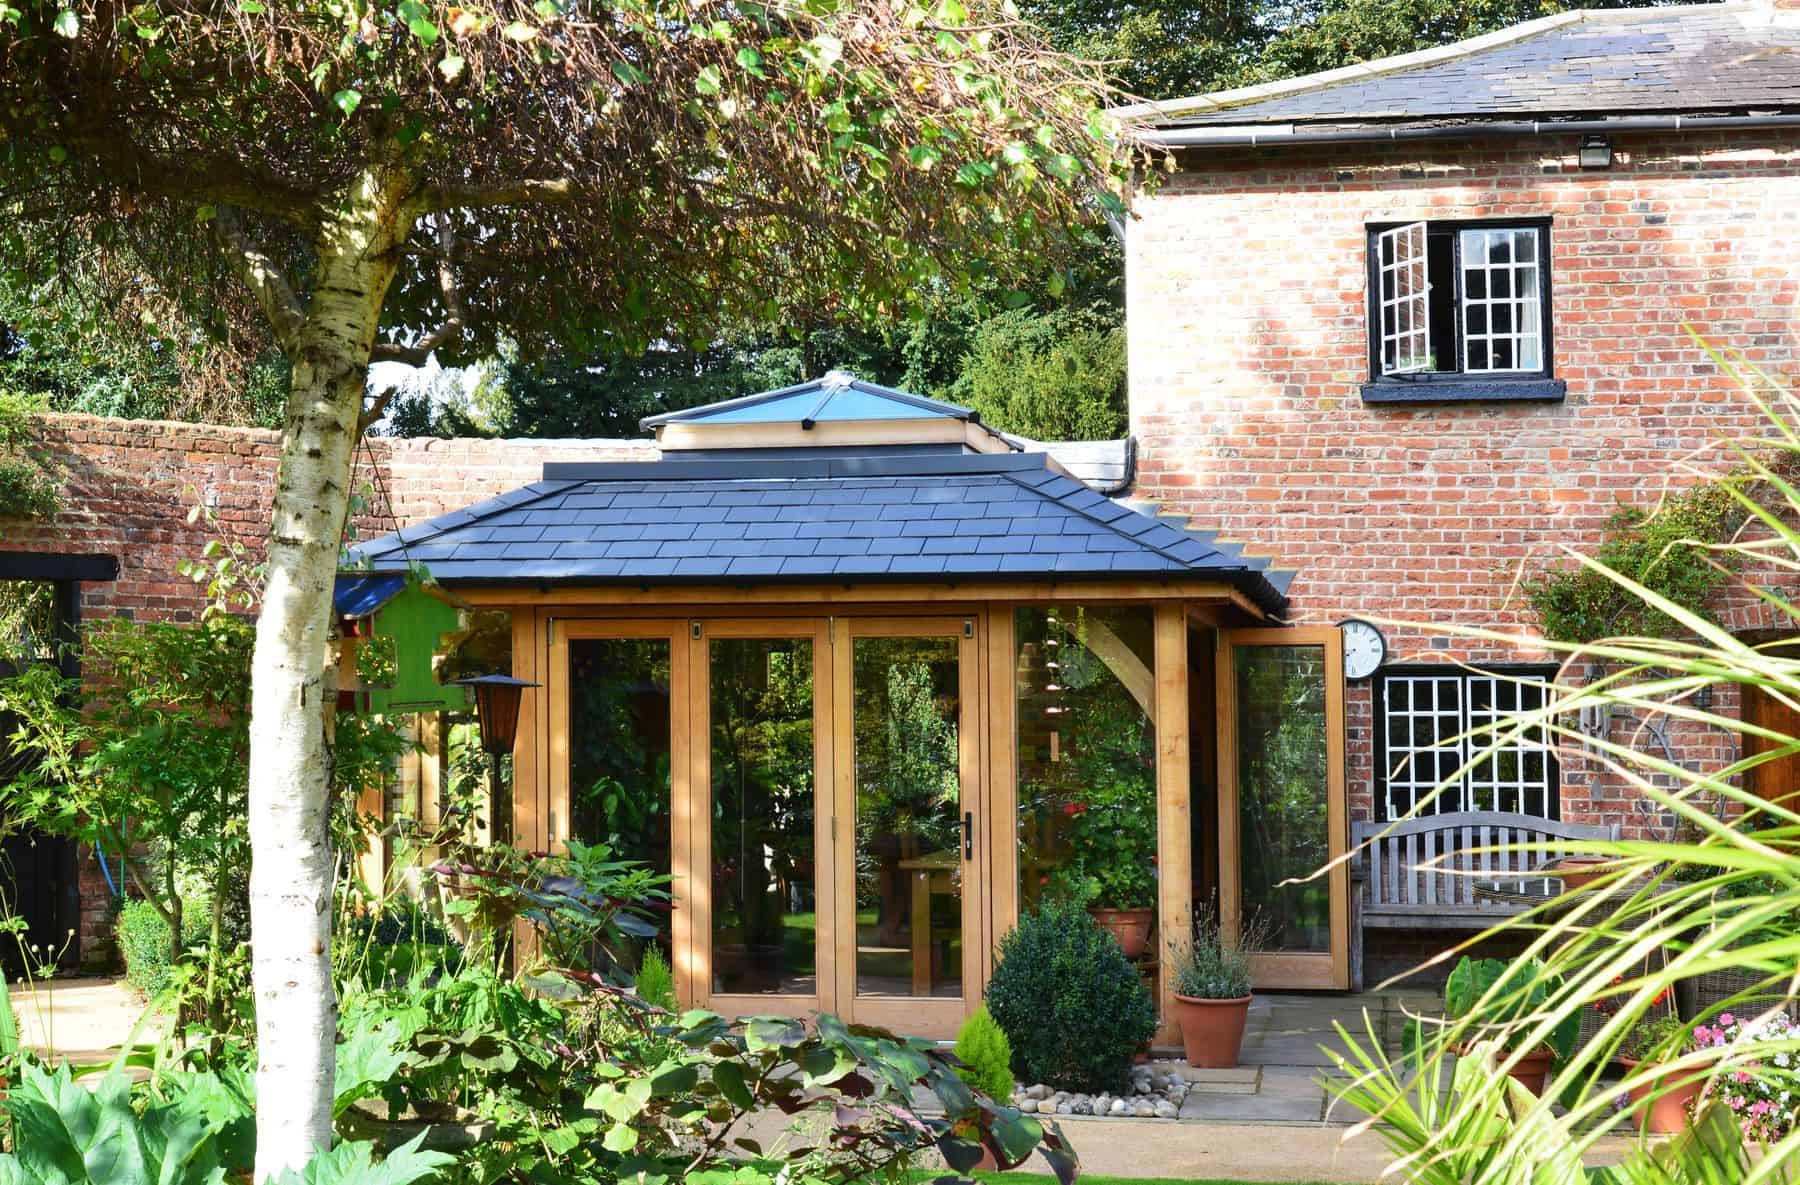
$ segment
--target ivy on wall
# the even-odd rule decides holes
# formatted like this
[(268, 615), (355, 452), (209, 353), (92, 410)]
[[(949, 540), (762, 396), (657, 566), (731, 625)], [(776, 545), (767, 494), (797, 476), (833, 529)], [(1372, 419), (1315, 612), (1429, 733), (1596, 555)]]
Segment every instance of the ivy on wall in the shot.
[(0, 390), (0, 519), (49, 516), (58, 510), (58, 482), (45, 461), (32, 448), (36, 438), (34, 417), (44, 409), (43, 397)]
[[(1713, 620), (1707, 603), (1737, 565), (1739, 552), (1709, 549), (1706, 545), (1726, 541), (1742, 526), (1747, 513), (1731, 492), (1730, 479), (1706, 482), (1667, 497), (1652, 508), (1621, 507), (1609, 521), (1603, 541), (1591, 555), (1597, 562), (1704, 619)], [(1684, 632), (1678, 622), (1648, 604), (1605, 574), (1583, 565), (1549, 567), (1525, 583), (1525, 594), (1550, 640), (1579, 644), (1619, 636), (1670, 637)]]

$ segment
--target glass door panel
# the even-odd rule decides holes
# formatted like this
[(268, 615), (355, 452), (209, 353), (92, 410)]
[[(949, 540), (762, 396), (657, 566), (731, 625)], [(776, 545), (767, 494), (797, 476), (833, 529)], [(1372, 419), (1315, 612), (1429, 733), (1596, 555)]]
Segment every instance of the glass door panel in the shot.
[[(587, 844), (609, 843), (616, 858), (637, 861), (664, 875), (672, 873), (672, 742), (671, 639), (576, 637), (567, 643), (569, 671), (569, 838)], [(666, 958), (670, 955), (670, 927), (665, 919), (656, 940)]]
[(960, 760), (960, 668), (957, 639), (949, 637), (882, 637), (853, 637), (851, 704), (854, 773), (855, 991), (859, 997), (963, 997), (964, 814)]
[(1259, 935), (1263, 949), (1256, 959), (1259, 987), (1348, 987), (1348, 885), (1344, 867), (1321, 871), (1344, 850), (1347, 812), (1344, 771), (1341, 646), (1336, 628), (1308, 627), (1295, 629), (1228, 631), (1226, 661), (1220, 664), (1221, 742), (1220, 814), (1223, 914), (1227, 928)]
[(711, 899), (711, 991), (717, 994), (818, 996), (820, 963), (815, 832), (815, 652), (808, 637), (712, 637), (708, 643)]

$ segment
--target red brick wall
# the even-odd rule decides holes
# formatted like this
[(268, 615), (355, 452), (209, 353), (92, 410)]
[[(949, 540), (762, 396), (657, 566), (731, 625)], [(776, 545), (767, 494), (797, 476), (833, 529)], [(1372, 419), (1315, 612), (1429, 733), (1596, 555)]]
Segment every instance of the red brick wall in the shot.
[[(193, 585), (176, 571), (179, 562), (198, 558), (207, 540), (222, 535), (261, 550), (272, 498), (279, 436), (275, 431), (159, 421), (132, 421), (77, 415), (44, 416), (42, 446), (62, 474), (64, 510), (51, 520), (0, 523), (0, 550), (116, 555), (121, 565), (117, 582), (84, 584), (82, 605), (85, 616), (117, 614), (160, 620), (190, 621), (202, 605)], [(358, 454), (354, 487), (360, 499), (352, 534), (365, 539), (537, 480), (546, 461), (655, 459), (653, 445), (624, 441), (370, 440)], [(186, 521), (196, 503), (212, 508), (215, 523)]]
[[(1723, 459), (1696, 450), (1759, 421), (1740, 391), (1690, 340), (1683, 324), (1778, 375), (1796, 378), (1800, 260), (1800, 136), (1774, 133), (1747, 139), (1615, 137), (1615, 167), (1603, 173), (1577, 169), (1573, 137), (1195, 155), (1142, 206), (1128, 245), (1131, 424), (1140, 441), (1139, 493), (1299, 570), (1291, 598), (1296, 619), (1329, 622), (1353, 615), (1534, 634), (1536, 624), (1512, 587), (1517, 574), (1564, 543), (1591, 547), (1618, 502), (1649, 503), (1691, 463), (1717, 469)], [(1369, 222), (1550, 215), (1556, 375), (1569, 383), (1561, 405), (1364, 406), (1358, 389), (1368, 376), (1365, 227)], [(1565, 761), (1564, 813), (1571, 819), (1617, 818), (1640, 834), (1655, 823), (1576, 753)], [(1543, 651), (1387, 627), (1392, 659), (1419, 661), (1539, 659)], [(1374, 779), (1370, 688), (1358, 685), (1349, 696), (1352, 809), (1366, 818)], [(1733, 737), (1677, 731), (1671, 739), (1679, 760), (1705, 763), (1730, 756)], [(1736, 627), (1759, 625), (1757, 608), (1744, 601), (1726, 613)]]

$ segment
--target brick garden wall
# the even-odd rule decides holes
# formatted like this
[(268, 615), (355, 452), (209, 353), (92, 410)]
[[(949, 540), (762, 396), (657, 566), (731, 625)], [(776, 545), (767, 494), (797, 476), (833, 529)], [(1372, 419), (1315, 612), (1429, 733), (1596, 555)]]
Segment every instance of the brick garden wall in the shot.
[[(161, 621), (192, 622), (204, 604), (195, 586), (176, 570), (181, 562), (198, 558), (207, 541), (218, 536), (240, 541), (260, 554), (273, 494), (278, 432), (197, 424), (54, 415), (42, 418), (41, 446), (62, 473), (64, 511), (47, 521), (0, 523), (0, 551), (111, 555), (119, 560), (118, 580), (82, 584), (82, 614), (88, 620), (112, 616)], [(370, 440), (358, 456), (355, 482), (364, 506), (353, 524), (356, 537), (367, 538), (539, 479), (545, 461), (654, 459), (653, 446), (621, 441)], [(85, 963), (104, 959), (111, 950), (111, 895), (97, 863), (85, 852), (80, 874), (82, 951)], [(211, 508), (213, 521), (187, 522), (196, 503)]]
[[(1724, 434), (1755, 429), (1759, 418), (1737, 387), (1692, 343), (1683, 324), (1779, 376), (1800, 377), (1800, 136), (1775, 134), (1755, 139), (1614, 137), (1615, 167), (1603, 173), (1577, 169), (1573, 137), (1189, 155), (1129, 228), (1128, 277), (1131, 425), (1140, 442), (1139, 493), (1299, 570), (1291, 600), (1297, 619), (1329, 623), (1353, 615), (1534, 633), (1534, 620), (1512, 590), (1518, 573), (1564, 543), (1592, 547), (1618, 502), (1651, 503), (1695, 451)], [(1551, 215), (1555, 374), (1569, 384), (1561, 405), (1368, 406), (1358, 392), (1368, 375), (1365, 226), (1370, 222)], [(1564, 758), (1564, 817), (1574, 820), (1621, 819), (1629, 835), (1662, 829), (1625, 790), (1571, 752)], [(1391, 657), (1404, 661), (1532, 661), (1543, 652), (1388, 627)], [(1363, 683), (1349, 695), (1351, 808), (1367, 818), (1374, 784), (1371, 688)], [(1734, 753), (1734, 737), (1674, 729), (1669, 741), (1680, 760), (1721, 763)], [(1723, 608), (1736, 629), (1767, 624), (1747, 597)], [(1619, 722), (1616, 735), (1643, 734), (1642, 722)]]

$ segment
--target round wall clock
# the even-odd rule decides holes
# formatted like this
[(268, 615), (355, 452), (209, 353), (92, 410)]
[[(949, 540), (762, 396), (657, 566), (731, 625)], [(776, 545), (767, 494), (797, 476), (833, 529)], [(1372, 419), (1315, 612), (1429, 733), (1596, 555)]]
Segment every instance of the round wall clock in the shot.
[(1375, 625), (1360, 619), (1350, 618), (1337, 623), (1343, 635), (1343, 663), (1345, 676), (1348, 680), (1360, 681), (1371, 677), (1385, 660), (1387, 653), (1385, 637)]

